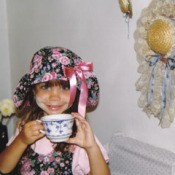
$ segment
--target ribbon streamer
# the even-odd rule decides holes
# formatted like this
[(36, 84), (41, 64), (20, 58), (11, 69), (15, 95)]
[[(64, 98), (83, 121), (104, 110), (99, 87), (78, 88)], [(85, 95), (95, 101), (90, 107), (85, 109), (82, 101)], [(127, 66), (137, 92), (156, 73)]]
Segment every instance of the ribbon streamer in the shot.
[(64, 72), (65, 76), (69, 78), (70, 82), (70, 96), (69, 107), (71, 107), (75, 99), (77, 90), (77, 79), (80, 80), (81, 80), (80, 89), (80, 94), (78, 106), (78, 112), (84, 117), (85, 117), (86, 111), (86, 107), (88, 95), (88, 90), (85, 77), (84, 74), (84, 72), (91, 71), (93, 70), (93, 64), (90, 62), (87, 63), (83, 62), (78, 65), (79, 66), (71, 67), (64, 67)]
[(147, 98), (148, 103), (147, 106), (150, 106), (154, 96), (154, 81), (155, 75), (154, 77), (155, 68), (157, 63), (160, 59), (160, 56), (158, 55), (153, 55), (151, 60), (149, 61), (145, 60), (149, 63), (149, 65), (151, 68), (151, 72), (149, 86)]
[[(170, 88), (169, 89), (169, 101), (171, 106), (172, 104), (172, 79), (171, 70), (175, 69), (175, 60), (173, 59), (174, 57), (172, 58), (167, 58), (167, 63), (165, 64), (164, 73), (163, 87), (162, 91), (161, 106), (161, 111), (158, 115), (157, 117), (161, 120), (162, 120), (163, 114), (165, 110), (167, 101), (167, 88)], [(154, 98), (154, 87), (155, 73), (155, 69), (156, 65), (161, 59), (160, 60), (160, 55), (151, 55), (151, 59), (149, 60), (150, 61), (146, 60), (151, 68), (151, 72), (149, 86), (147, 97), (148, 104), (146, 105), (149, 106), (150, 106)], [(167, 86), (168, 84), (168, 87)]]

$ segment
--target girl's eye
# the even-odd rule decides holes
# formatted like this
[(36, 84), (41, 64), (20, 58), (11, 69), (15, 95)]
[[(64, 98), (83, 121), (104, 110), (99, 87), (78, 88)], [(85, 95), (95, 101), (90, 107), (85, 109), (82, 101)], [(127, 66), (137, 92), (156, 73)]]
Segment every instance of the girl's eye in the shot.
[(43, 85), (42, 84), (40, 88), (44, 90), (46, 90), (50, 87), (46, 84)]
[(69, 90), (71, 88), (67, 87), (62, 87), (64, 91), (65, 90)]
[(62, 89), (65, 90), (69, 90), (71, 88), (68, 86), (64, 86), (66, 85), (62, 86)]
[(64, 82), (64, 84), (63, 82), (61, 86), (63, 90), (70, 90), (70, 87), (69, 82)]

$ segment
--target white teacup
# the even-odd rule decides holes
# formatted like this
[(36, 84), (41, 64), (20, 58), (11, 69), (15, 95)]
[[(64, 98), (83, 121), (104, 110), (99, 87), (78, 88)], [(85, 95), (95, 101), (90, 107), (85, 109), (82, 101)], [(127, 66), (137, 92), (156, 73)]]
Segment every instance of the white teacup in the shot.
[(48, 115), (41, 118), (41, 120), (43, 123), (45, 129), (45, 133), (48, 138), (49, 139), (53, 142), (63, 142), (67, 140), (72, 134), (72, 126), (73, 128), (74, 119), (71, 114), (54, 114), (52, 115)]

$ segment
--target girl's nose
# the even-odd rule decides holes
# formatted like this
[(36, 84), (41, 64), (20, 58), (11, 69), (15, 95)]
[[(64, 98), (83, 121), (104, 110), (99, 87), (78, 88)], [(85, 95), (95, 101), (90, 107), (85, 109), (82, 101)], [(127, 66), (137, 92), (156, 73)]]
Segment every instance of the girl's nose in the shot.
[(57, 87), (52, 87), (50, 94), (50, 97), (53, 99), (60, 99), (61, 97), (61, 89)]

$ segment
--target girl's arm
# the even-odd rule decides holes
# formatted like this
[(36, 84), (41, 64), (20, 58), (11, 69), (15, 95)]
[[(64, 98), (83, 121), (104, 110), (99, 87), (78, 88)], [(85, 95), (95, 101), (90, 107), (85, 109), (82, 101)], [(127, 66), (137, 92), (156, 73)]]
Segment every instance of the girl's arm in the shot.
[(97, 144), (96, 143), (96, 147), (95, 144), (92, 149), (87, 150), (88, 158), (89, 156), (90, 167), (90, 171), (89, 175), (110, 175), (110, 171), (108, 166), (104, 159), (102, 154)]
[(85, 149), (87, 153), (89, 160), (90, 167), (90, 171), (89, 175), (110, 175), (110, 171), (108, 166), (104, 158), (98, 145), (95, 140), (94, 135), (90, 126), (86, 120), (81, 116), (77, 113), (73, 113), (71, 114), (75, 117), (77, 128), (77, 132), (76, 137), (72, 138), (71, 138), (66, 142), (75, 144)]
[(43, 127), (41, 123), (36, 121), (33, 121), (26, 123), (19, 134), (12, 143), (8, 146), (6, 148), (1, 154), (0, 152), (0, 172), (4, 173), (8, 173), (12, 171), (16, 166), (21, 157), (28, 145), (33, 143), (38, 139), (44, 136), (43, 135), (43, 134), (38, 131), (41, 129), (43, 129)]
[(110, 171), (108, 166), (105, 160), (104, 159), (100, 149), (98, 145), (96, 143), (92, 148), (86, 149), (89, 159), (90, 165), (90, 171), (89, 175), (110, 175)]
[(0, 155), (0, 172), (4, 173), (8, 173), (12, 171), (16, 166), (25, 149), (27, 148), (27, 145), (22, 142), (19, 136), (17, 136), (15, 140), (11, 143), (11, 145), (6, 147), (6, 148)]

